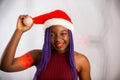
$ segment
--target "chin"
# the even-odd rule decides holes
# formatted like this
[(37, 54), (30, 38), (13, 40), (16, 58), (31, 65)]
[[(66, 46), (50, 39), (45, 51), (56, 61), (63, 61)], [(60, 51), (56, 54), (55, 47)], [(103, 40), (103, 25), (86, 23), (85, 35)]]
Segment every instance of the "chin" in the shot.
[(64, 53), (66, 51), (65, 47), (64, 49), (62, 48), (60, 49), (56, 49), (56, 51), (60, 53)]

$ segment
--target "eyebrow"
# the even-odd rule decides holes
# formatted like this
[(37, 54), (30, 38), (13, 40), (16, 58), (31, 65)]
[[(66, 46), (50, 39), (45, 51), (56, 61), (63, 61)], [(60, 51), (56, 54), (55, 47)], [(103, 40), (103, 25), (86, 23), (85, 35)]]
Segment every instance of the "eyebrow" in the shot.
[(67, 31), (66, 32), (69, 30), (63, 30), (61, 32)]
[[(68, 30), (61, 30), (61, 32), (68, 32)], [(55, 32), (51, 30), (51, 33), (53, 33)]]

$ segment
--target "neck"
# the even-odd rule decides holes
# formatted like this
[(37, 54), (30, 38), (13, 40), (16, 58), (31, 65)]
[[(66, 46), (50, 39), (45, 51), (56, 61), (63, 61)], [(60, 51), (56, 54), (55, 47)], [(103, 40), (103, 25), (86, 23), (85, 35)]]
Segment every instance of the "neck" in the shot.
[(69, 50), (59, 51), (54, 50), (51, 52), (59, 54), (63, 54), (67, 52)]

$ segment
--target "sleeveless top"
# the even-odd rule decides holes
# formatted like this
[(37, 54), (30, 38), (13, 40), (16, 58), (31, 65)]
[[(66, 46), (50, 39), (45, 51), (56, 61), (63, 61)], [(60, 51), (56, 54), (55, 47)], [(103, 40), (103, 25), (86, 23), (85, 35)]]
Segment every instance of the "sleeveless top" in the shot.
[(68, 55), (65, 53), (60, 54), (58, 53), (52, 53), (51, 56), (50, 60), (47, 65), (45, 69), (40, 73), (37, 79), (38, 80), (72, 80), (73, 78), (72, 79), (72, 74), (69, 62)]

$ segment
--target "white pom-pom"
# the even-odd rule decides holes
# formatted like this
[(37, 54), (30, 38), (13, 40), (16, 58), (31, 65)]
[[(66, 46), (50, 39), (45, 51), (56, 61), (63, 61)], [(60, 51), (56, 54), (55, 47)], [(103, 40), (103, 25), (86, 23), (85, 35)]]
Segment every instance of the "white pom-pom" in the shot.
[(24, 25), (29, 26), (31, 26), (33, 23), (33, 21), (31, 17), (29, 16), (27, 16), (27, 17), (23, 19), (23, 21)]

